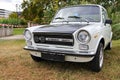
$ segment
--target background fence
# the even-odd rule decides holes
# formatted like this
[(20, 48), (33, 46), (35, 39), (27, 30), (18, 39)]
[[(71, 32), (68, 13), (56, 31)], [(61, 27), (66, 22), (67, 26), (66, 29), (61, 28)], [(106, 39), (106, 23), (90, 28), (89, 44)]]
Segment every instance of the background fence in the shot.
[(8, 36), (12, 35), (13, 31), (13, 27), (12, 26), (8, 27), (10, 26), (4, 26), (0, 27), (0, 37)]

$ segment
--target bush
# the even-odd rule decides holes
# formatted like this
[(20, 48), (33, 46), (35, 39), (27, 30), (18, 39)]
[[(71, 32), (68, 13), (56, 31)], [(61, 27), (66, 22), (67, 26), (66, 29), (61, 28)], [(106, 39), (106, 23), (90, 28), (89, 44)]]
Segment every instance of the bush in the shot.
[(20, 23), (19, 24), (23, 25), (27, 25), (27, 21), (24, 19), (20, 19)]
[(8, 22), (8, 20), (4, 19), (0, 19), (0, 23), (3, 24), (7, 24)]
[(120, 12), (115, 12), (117, 13), (112, 13), (111, 16), (111, 18), (113, 22), (113, 24), (116, 24), (120, 22)]
[(27, 23), (24, 19), (14, 18), (10, 18), (6, 19), (0, 19), (0, 23), (3, 24), (8, 24), (15, 25), (19, 24), (22, 25), (26, 25)]
[(113, 39), (115, 40), (120, 39), (120, 23), (118, 24), (116, 24), (112, 26), (113, 34)]

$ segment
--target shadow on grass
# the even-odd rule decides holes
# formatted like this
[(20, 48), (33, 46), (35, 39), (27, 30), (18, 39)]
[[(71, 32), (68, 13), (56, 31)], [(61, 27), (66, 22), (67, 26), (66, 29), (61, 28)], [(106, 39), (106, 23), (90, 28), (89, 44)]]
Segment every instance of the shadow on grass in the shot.
[[(67, 70), (67, 71), (78, 72), (76, 71), (83, 72), (83, 73), (86, 72), (84, 73), (88, 72), (92, 73), (90, 72), (95, 73), (91, 70), (90, 66), (91, 67), (89, 62), (85, 63), (71, 62), (61, 62), (53, 61), (45, 60), (41, 60), (41, 61), (37, 63), (36, 61), (37, 66), (41, 66), (41, 65), (50, 69), (56, 69), (57, 71), (64, 72)], [(103, 68), (106, 68), (107, 66), (107, 70), (109, 70), (109, 66), (110, 64), (112, 68), (113, 65), (111, 64), (115, 62), (113, 61), (117, 61), (120, 60), (120, 59), (117, 60), (116, 56), (117, 57), (118, 57), (118, 53), (117, 55), (116, 50), (119, 54), (118, 49), (118, 47), (113, 47), (113, 49), (109, 51), (110, 50), (106, 50), (105, 52)]]
[(86, 62), (88, 63), (84, 63), (72, 62), (61, 62), (53, 61), (45, 60), (41, 59), (43, 60), (37, 63), (37, 62), (35, 63), (39, 66), (40, 65), (41, 67), (41, 63), (44, 67), (46, 67), (50, 69), (55, 69), (59, 71), (59, 72), (63, 72), (67, 70), (68, 71), (76, 72), (77, 71), (85, 71), (83, 70), (90, 71), (91, 73), (90, 64), (91, 63)]

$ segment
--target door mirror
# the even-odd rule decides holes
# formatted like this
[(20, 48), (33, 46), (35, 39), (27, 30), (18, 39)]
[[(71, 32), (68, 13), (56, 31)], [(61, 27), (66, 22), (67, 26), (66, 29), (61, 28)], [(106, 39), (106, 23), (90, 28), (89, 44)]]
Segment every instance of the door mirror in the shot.
[(108, 19), (105, 21), (105, 24), (112, 24), (112, 20)]

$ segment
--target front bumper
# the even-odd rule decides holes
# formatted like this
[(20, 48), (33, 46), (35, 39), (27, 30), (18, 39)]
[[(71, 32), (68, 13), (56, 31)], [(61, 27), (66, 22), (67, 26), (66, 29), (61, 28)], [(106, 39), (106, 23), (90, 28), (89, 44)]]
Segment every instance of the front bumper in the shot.
[[(77, 62), (88, 62), (92, 60), (94, 58), (95, 54), (87, 54), (90, 52), (85, 51), (87, 52), (79, 51), (79, 53), (74, 51), (64, 50), (58, 50), (54, 49), (56, 50), (51, 49), (41, 48), (34, 49), (33, 47), (29, 47), (25, 46), (24, 48), (25, 50), (29, 50), (31, 54), (32, 55), (38, 57), (43, 57), (41, 55), (45, 53), (53, 53), (51, 54), (56, 53), (58, 55), (64, 55), (65, 58), (64, 61)], [(91, 51), (91, 53), (92, 53), (92, 52)], [(79, 54), (80, 53), (82, 54)], [(54, 60), (54, 59), (53, 58), (53, 60)]]

